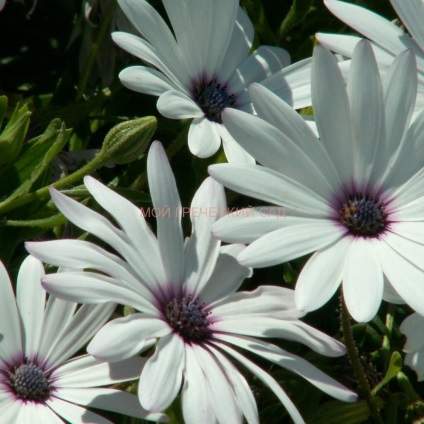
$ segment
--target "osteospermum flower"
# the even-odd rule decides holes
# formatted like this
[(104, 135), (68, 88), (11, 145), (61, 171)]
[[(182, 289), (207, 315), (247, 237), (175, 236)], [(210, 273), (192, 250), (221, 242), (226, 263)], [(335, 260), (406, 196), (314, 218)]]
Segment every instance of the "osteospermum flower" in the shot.
[[(380, 68), (384, 73), (388, 70), (396, 56), (407, 48), (416, 54), (418, 76), (417, 99), (415, 107), (416, 113), (424, 108), (424, 33), (423, 29), (424, 11), (424, 0), (389, 0), (409, 33), (406, 33), (403, 29), (379, 15), (362, 7), (356, 5), (334, 0), (324, 0), (325, 6), (337, 17), (345, 23), (370, 40)], [(362, 38), (355, 36), (319, 33), (315, 35), (322, 45), (347, 57), (351, 57), (356, 45)]]
[(414, 313), (407, 317), (402, 323), (399, 330), (406, 336), (407, 340), (403, 350), (406, 352), (405, 360), (405, 364), (413, 369), (417, 373), (418, 381), (424, 381), (424, 338), (423, 334), (424, 322), (424, 316), (417, 313)]
[(164, 410), (180, 393), (185, 423), (241, 423), (243, 414), (249, 423), (258, 423), (258, 412), (253, 395), (246, 380), (228, 357), (239, 362), (270, 388), (285, 406), (296, 423), (303, 422), (300, 414), (282, 389), (272, 377), (239, 352), (238, 348), (245, 349), (300, 375), (327, 393), (341, 400), (353, 401), (357, 396), (304, 360), (256, 337), (270, 337), (300, 341), (323, 355), (340, 356), (345, 352), (342, 344), (298, 320), (304, 314), (294, 308), (293, 291), (279, 287), (263, 286), (251, 292), (237, 292), (245, 277), (250, 276), (251, 270), (238, 264), (233, 256), (245, 249), (243, 245), (221, 247), (219, 241), (211, 236), (210, 228), (226, 205), (223, 187), (210, 178), (203, 183), (195, 195), (191, 206), (193, 230), (191, 237), (184, 243), (181, 225), (181, 204), (173, 175), (161, 143), (154, 142), (149, 152), (147, 166), (150, 190), (157, 222), (157, 238), (153, 235), (139, 210), (125, 199), (90, 177), (85, 177), (85, 185), (93, 196), (111, 215), (120, 228), (113, 225), (102, 216), (54, 190), (50, 192), (56, 205), (69, 220), (111, 245), (120, 257), (86, 241), (64, 240), (27, 244), (28, 249), (46, 262), (90, 269), (102, 272), (66, 272), (45, 277), (42, 282), (49, 291), (68, 300), (78, 298), (81, 302), (98, 303), (114, 299), (135, 308), (138, 312), (112, 321), (103, 327), (88, 346), (88, 351), (96, 357), (113, 362), (127, 358), (153, 346), (155, 351), (148, 359), (140, 377), (139, 398), (142, 406), (154, 411)]
[[(276, 47), (260, 46), (253, 54), (249, 55), (254, 35), (253, 26), (246, 14), (239, 6), (239, 0), (162, 0), (171, 24), (172, 30), (146, 0), (118, 0), (122, 9), (143, 38), (123, 32), (112, 33), (113, 39), (120, 47), (152, 66), (132, 66), (123, 70), (119, 76), (123, 84), (130, 89), (143, 93), (159, 96), (157, 107), (163, 116), (173, 119), (193, 118), (188, 135), (189, 150), (195, 155), (202, 158), (212, 156), (219, 148), (222, 140), (225, 153), (229, 161), (254, 161), (235, 141), (222, 126), (221, 112), (228, 107), (254, 112), (246, 89), (251, 82), (262, 82), (296, 108), (310, 106), (310, 59), (291, 65), (289, 54), (284, 50)], [(271, 76), (284, 68), (280, 73)]]
[(417, 80), (414, 56), (408, 50), (397, 57), (382, 83), (370, 44), (364, 40), (356, 46), (346, 86), (334, 56), (323, 47), (315, 48), (312, 67), (312, 99), (319, 140), (309, 129), (298, 115), (282, 101), (264, 88), (256, 85), (251, 88), (251, 97), (261, 118), (231, 110), (225, 112), (223, 118), (229, 132), (264, 166), (254, 165), (219, 164), (210, 166), (210, 174), (218, 181), (238, 192), (285, 208), (285, 219), (261, 213), (237, 219), (222, 218), (213, 229), (215, 235), (228, 242), (253, 242), (237, 257), (244, 266), (263, 267), (285, 262), (315, 252), (307, 262), (299, 276), (295, 290), (296, 305), (299, 309), (310, 311), (317, 309), (330, 299), (342, 281), (344, 298), (351, 315), (358, 321), (368, 321), (374, 317), (381, 303), (386, 279), (389, 297), (406, 302), (418, 312), (424, 313), (424, 273), (423, 269), (424, 245), (424, 199), (422, 138), (424, 129), (424, 111), (410, 126), (410, 120), (415, 103)]
[(46, 293), (41, 285), (41, 279), (44, 275), (44, 270), (40, 261), (30, 256), (22, 264), (18, 275), (16, 301), (6, 269), (0, 261), (0, 291), (2, 295), (0, 301), (0, 407), (2, 423), (32, 423), (55, 424), (64, 422), (61, 418), (73, 424), (84, 423), (112, 424), (109, 420), (85, 408), (87, 406), (121, 413), (135, 417), (156, 420), (167, 420), (163, 414), (146, 412), (140, 405), (136, 396), (115, 389), (99, 387), (133, 379), (139, 375), (145, 361), (141, 358), (134, 358), (112, 364), (96, 359), (90, 355), (84, 355), (72, 358), (108, 319), (115, 308), (115, 304), (111, 303), (100, 305), (83, 305), (77, 311), (77, 304), (56, 299), (50, 296), (46, 304)]

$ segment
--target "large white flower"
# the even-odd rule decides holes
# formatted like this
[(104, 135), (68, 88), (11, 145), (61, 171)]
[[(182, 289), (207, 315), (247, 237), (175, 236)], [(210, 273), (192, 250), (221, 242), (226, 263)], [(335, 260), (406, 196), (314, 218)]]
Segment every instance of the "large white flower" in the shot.
[(259, 211), (253, 217), (223, 218), (214, 226), (213, 233), (225, 241), (251, 243), (237, 258), (245, 266), (263, 267), (285, 262), (315, 252), (305, 265), (297, 281), (295, 297), (297, 308), (308, 311), (316, 310), (329, 300), (343, 280), (343, 295), (351, 314), (358, 322), (373, 319), (381, 303), (386, 278), (388, 288), (387, 299), (399, 300), (399, 296), (418, 312), (424, 313), (424, 213), (424, 150), (422, 146), (424, 131), (424, 112), (410, 125), (416, 95), (417, 77), (414, 56), (408, 51), (403, 52), (394, 62), (382, 82), (369, 41), (362, 40), (353, 54), (347, 86), (332, 54), (321, 46), (315, 49), (312, 67), (312, 102), (320, 140), (315, 136), (296, 112), (266, 89), (256, 84), (251, 89), (251, 96), (260, 118), (239, 111), (227, 110), (222, 118), (230, 132), (263, 166), (253, 165), (218, 164), (210, 167), (210, 174), (218, 181), (238, 192), (285, 208), (286, 219)]
[(137, 378), (145, 362), (143, 358), (134, 358), (112, 364), (96, 359), (90, 355), (84, 355), (72, 358), (108, 319), (115, 308), (115, 304), (85, 305), (77, 309), (78, 304), (56, 299), (51, 295), (46, 304), (46, 293), (41, 284), (41, 279), (44, 275), (44, 270), (40, 261), (30, 256), (23, 262), (18, 275), (16, 301), (13, 293), (12, 286), (4, 266), (0, 261), (0, 422), (5, 423), (32, 423), (53, 424), (64, 423), (61, 418), (74, 424), (84, 423), (113, 424), (108, 420), (84, 407), (87, 406), (152, 420), (167, 420), (163, 414), (146, 412), (139, 404), (137, 396), (114, 389), (99, 387)]
[(293, 291), (276, 286), (263, 286), (251, 292), (237, 292), (245, 277), (251, 276), (250, 269), (239, 265), (234, 256), (244, 250), (245, 245), (220, 246), (220, 241), (211, 236), (210, 228), (226, 205), (223, 187), (210, 178), (205, 181), (194, 196), (191, 206), (193, 231), (191, 237), (184, 243), (181, 224), (181, 204), (173, 175), (162, 146), (159, 142), (154, 142), (149, 152), (147, 165), (150, 189), (157, 221), (157, 238), (152, 233), (139, 210), (128, 201), (90, 177), (85, 178), (85, 185), (98, 203), (108, 211), (120, 228), (113, 225), (101, 215), (52, 189), (52, 196), (57, 207), (73, 223), (97, 236), (115, 249), (119, 257), (91, 243), (78, 240), (63, 240), (27, 244), (28, 249), (44, 261), (58, 265), (85, 268), (102, 272), (69, 272), (46, 276), (42, 282), (50, 292), (67, 299), (78, 299), (83, 302), (92, 303), (114, 300), (134, 307), (138, 312), (126, 317), (115, 319), (103, 327), (88, 346), (88, 351), (96, 357), (110, 361), (123, 360), (153, 346), (154, 350), (142, 371), (139, 386), (139, 397), (142, 406), (154, 411), (162, 410), (171, 404), (180, 391), (185, 423), (241, 423), (244, 415), (249, 423), (258, 423), (258, 412), (253, 395), (246, 380), (227, 356), (239, 362), (273, 390), (297, 424), (303, 422), (300, 414), (282, 389), (271, 376), (238, 352), (238, 348), (245, 349), (300, 375), (325, 392), (341, 400), (353, 401), (357, 396), (306, 361), (256, 337), (282, 338), (302, 342), (323, 355), (338, 356), (344, 354), (344, 346), (328, 336), (301, 322), (298, 318), (305, 314), (294, 307)]
[[(384, 73), (388, 70), (396, 56), (406, 49), (410, 49), (416, 56), (418, 75), (418, 90), (415, 111), (417, 112), (424, 108), (424, 18), (424, 0), (390, 0), (393, 7), (409, 32), (409, 34), (392, 22), (373, 12), (356, 5), (334, 0), (324, 0), (325, 5), (334, 15), (361, 34), (370, 39), (380, 68)], [(322, 45), (347, 57), (351, 57), (356, 45), (361, 38), (356, 36), (319, 33), (315, 35)]]
[(406, 336), (407, 340), (403, 350), (406, 351), (405, 364), (412, 368), (417, 373), (418, 381), (424, 381), (424, 337), (423, 333), (424, 323), (424, 316), (417, 313), (414, 313), (407, 317), (402, 323), (399, 330)]
[(122, 32), (112, 33), (113, 39), (120, 47), (152, 66), (133, 66), (125, 69), (118, 75), (125, 86), (138, 92), (159, 96), (157, 106), (160, 113), (166, 117), (173, 119), (193, 118), (188, 135), (189, 148), (194, 155), (204, 158), (213, 155), (219, 148), (222, 140), (225, 153), (229, 161), (254, 161), (235, 141), (222, 126), (221, 111), (228, 107), (254, 112), (246, 89), (251, 82), (262, 82), (294, 107), (298, 108), (310, 105), (310, 59), (305, 60), (290, 66), (290, 55), (284, 50), (276, 47), (260, 46), (253, 54), (249, 55), (254, 35), (253, 26), (246, 14), (239, 6), (239, 0), (162, 0), (172, 27), (172, 31), (154, 8), (146, 0), (119, 0), (120, 7), (144, 38)]

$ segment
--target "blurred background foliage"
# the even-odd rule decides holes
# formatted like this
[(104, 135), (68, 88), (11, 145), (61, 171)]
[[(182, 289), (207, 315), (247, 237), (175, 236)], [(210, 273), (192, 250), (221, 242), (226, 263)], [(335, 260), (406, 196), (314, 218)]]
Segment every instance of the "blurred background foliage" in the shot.
[[(95, 209), (99, 209), (82, 185), (82, 176), (92, 174), (141, 207), (150, 207), (144, 150), (152, 137), (161, 141), (167, 149), (184, 206), (189, 206), (194, 192), (207, 175), (207, 165), (225, 160), (221, 152), (205, 161), (192, 156), (186, 146), (188, 123), (169, 120), (159, 115), (156, 109), (156, 98), (132, 92), (121, 86), (117, 75), (123, 67), (138, 63), (136, 59), (113, 46), (109, 33), (118, 28), (131, 31), (131, 27), (119, 11), (115, 0), (18, 0), (9, 0), (0, 15), (0, 175), (0, 258), (14, 276), (25, 254), (23, 240), (33, 239), (40, 240), (61, 237), (91, 237), (68, 224), (50, 201), (47, 187), (53, 183), (68, 194)], [(399, 324), (410, 312), (405, 307), (383, 304), (378, 316), (370, 323), (354, 325), (353, 332), (365, 369), (373, 387), (389, 379), (377, 393), (385, 423), (424, 423), (423, 387), (416, 383), (415, 374), (407, 368), (401, 369), (401, 358), (392, 354), (402, 350), (404, 339), (397, 329)], [(262, 44), (277, 45), (288, 50), (294, 62), (312, 55), (316, 32), (352, 33), (350, 29), (333, 17), (326, 9), (322, 0), (240, 0), (256, 27), (255, 47)], [(345, 404), (332, 400), (292, 373), (259, 361), (281, 383), (300, 410), (309, 424), (351, 424), (371, 422), (367, 405), (363, 399), (354, 404)], [(320, 356), (297, 344), (276, 342), (283, 347), (306, 358), (355, 391), (358, 387), (347, 358), (328, 359)], [(301, 258), (288, 264), (255, 271), (253, 278), (245, 283), (244, 289), (253, 289), (259, 284), (282, 284), (292, 288), (306, 258)], [(246, 375), (257, 397), (262, 423), (286, 423), (290, 421), (284, 409), (274, 396), (256, 380)], [(327, 305), (305, 317), (305, 321), (341, 340), (339, 302), (336, 296)], [(130, 141), (122, 139), (114, 126), (146, 116), (157, 117), (146, 121), (133, 121), (140, 126), (148, 125), (148, 133), (136, 149)], [(395, 15), (388, 0), (358, 0), (353, 2), (371, 9), (392, 20)], [(259, 203), (228, 192), (229, 206), (241, 208)], [(137, 423), (133, 419), (111, 414), (109, 418), (118, 423)], [(175, 422), (181, 421), (181, 412), (174, 406), (169, 412)], [(149, 0), (164, 15), (161, 0)], [(184, 223), (186, 234), (190, 231), (190, 224), (187, 218)], [(112, 142), (121, 143), (117, 149), (109, 149)]]

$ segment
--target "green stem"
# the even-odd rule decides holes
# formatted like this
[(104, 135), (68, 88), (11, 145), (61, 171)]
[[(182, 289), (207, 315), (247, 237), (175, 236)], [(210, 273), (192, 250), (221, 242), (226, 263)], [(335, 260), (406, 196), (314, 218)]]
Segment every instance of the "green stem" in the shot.
[(358, 381), (360, 389), (367, 402), (372, 417), (375, 423), (384, 424), (374, 397), (371, 392), (371, 388), (359, 358), (358, 351), (353, 338), (351, 322), (349, 314), (342, 295), (341, 296), (341, 319), (344, 339), (350, 361), (355, 375)]
[(416, 393), (408, 378), (402, 371), (398, 372), (396, 376), (398, 384), (401, 389), (408, 397), (408, 401), (411, 403), (420, 400), (420, 396)]
[(99, 28), (96, 38), (93, 43), (91, 47), (90, 51), (84, 71), (81, 77), (76, 96), (76, 102), (78, 102), (82, 97), (84, 93), (95, 62), (96, 57), (104, 37), (109, 27), (115, 12), (117, 5), (116, 0), (111, 0), (110, 4)]
[[(188, 131), (191, 123), (191, 119), (190, 121), (186, 123), (185, 127), (166, 149), (166, 154), (169, 160), (176, 155), (187, 142)], [(144, 187), (147, 183), (147, 172), (146, 170), (141, 174), (134, 180), (130, 187), (131, 190), (139, 190)]]
[(385, 368), (386, 370), (390, 359), (391, 339), (393, 328), (394, 323), (394, 319), (395, 305), (393, 304), (389, 304), (388, 310), (386, 316), (385, 329), (386, 327), (386, 333), (384, 336), (382, 346), (385, 356)]
[(95, 157), (92, 161), (68, 176), (48, 186), (46, 186), (34, 192), (22, 196), (12, 200), (12, 201), (0, 203), (0, 214), (35, 201), (43, 200), (49, 197), (49, 188), (52, 187), (59, 190), (68, 186), (80, 180), (85, 176), (93, 172), (108, 162), (108, 155), (101, 155)]

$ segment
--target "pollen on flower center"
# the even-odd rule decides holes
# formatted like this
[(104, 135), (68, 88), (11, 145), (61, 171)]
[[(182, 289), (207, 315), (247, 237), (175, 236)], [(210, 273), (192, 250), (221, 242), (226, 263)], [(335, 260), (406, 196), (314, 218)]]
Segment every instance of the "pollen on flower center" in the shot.
[(199, 305), (197, 298), (193, 301), (192, 296), (184, 296), (182, 297), (174, 298), (167, 303), (164, 308), (164, 313), (167, 321), (175, 331), (183, 337), (186, 342), (201, 342), (207, 340), (210, 336), (211, 332), (207, 318), (208, 313), (204, 311), (204, 305)]
[(226, 107), (230, 107), (234, 105), (236, 101), (235, 95), (228, 93), (225, 85), (218, 83), (214, 79), (208, 82), (195, 85), (194, 94), (195, 99), (207, 118), (212, 121), (222, 123), (221, 114)]
[(18, 366), (14, 366), (9, 373), (9, 377), (10, 385), (17, 397), (26, 400), (41, 402), (46, 401), (49, 397), (51, 391), (51, 387), (48, 374), (41, 369), (34, 363), (24, 363)]
[(384, 231), (387, 225), (387, 214), (385, 213), (384, 204), (377, 199), (372, 198), (369, 194), (363, 195), (360, 193), (356, 193), (349, 196), (345, 203), (342, 206), (340, 210), (339, 220), (347, 227), (352, 234), (367, 237), (376, 237)]

